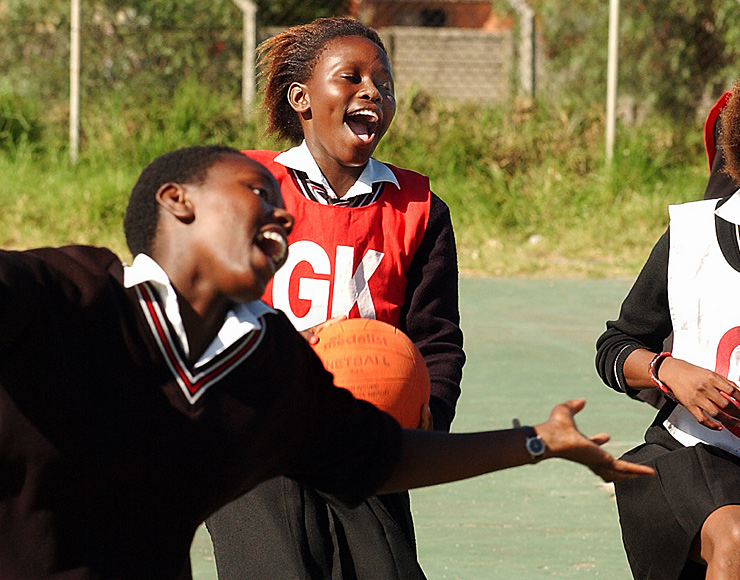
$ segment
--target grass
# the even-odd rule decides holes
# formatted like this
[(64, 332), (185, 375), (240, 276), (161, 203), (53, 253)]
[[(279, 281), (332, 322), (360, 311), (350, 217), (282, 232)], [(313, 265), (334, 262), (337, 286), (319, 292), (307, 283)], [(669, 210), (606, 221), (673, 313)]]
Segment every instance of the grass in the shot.
[(7, 249), (20, 249), (37, 246), (76, 243), (108, 246), (126, 256), (125, 245), (122, 232), (122, 219), (128, 192), (138, 176), (137, 167), (112, 164), (84, 164), (73, 168), (65, 159), (47, 160), (23, 153), (14, 156), (0, 155), (0, 174), (5, 176), (5, 183), (0, 190), (0, 205), (3, 209), (0, 218), (0, 245)]
[[(451, 109), (426, 118), (420, 116), (396, 125), (390, 137), (394, 155), (388, 158), (408, 157), (407, 165), (431, 175), (434, 190), (450, 205), (458, 238), (460, 267), (465, 271), (500, 276), (557, 277), (607, 277), (635, 275), (644, 261), (650, 248), (667, 225), (667, 205), (701, 197), (708, 176), (701, 138), (701, 126), (681, 128), (665, 119), (653, 119), (650, 125), (620, 128), (618, 148), (609, 168), (604, 157), (603, 120), (599, 111), (545, 107), (531, 104), (511, 110)], [(433, 143), (413, 144), (413, 136), (423, 131), (440, 137)]]
[[(439, 103), (421, 94), (403, 99), (391, 129), (376, 153), (377, 158), (430, 175), (433, 190), (449, 204), (457, 237), (460, 268), (464, 273), (509, 277), (634, 277), (667, 223), (667, 204), (701, 198), (707, 177), (700, 122), (679, 124), (669, 119), (655, 118), (640, 126), (620, 126), (614, 160), (608, 168), (604, 158), (602, 106), (560, 105), (527, 102), (497, 109)], [(16, 249), (76, 242), (108, 246), (128, 257), (120, 226), (128, 194), (142, 167), (154, 157), (170, 149), (191, 144), (220, 142), (242, 148), (279, 148), (287, 145), (264, 138), (264, 121), (259, 113), (249, 121), (242, 120), (235, 95), (216, 95), (193, 80), (185, 80), (166, 103), (149, 102), (145, 108), (118, 95), (84, 109), (81, 159), (75, 167), (68, 162), (63, 110), (41, 121), (32, 102), (25, 111), (15, 111), (35, 132), (0, 141), (0, 175), (5, 176), (0, 191), (0, 247)]]

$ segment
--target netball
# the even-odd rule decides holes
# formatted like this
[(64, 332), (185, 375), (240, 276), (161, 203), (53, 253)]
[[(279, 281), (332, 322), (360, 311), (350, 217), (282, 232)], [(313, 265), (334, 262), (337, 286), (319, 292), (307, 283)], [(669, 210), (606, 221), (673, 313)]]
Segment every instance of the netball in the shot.
[(430, 400), (430, 382), (426, 365), (419, 350), (404, 333), (388, 323), (370, 319), (353, 318), (345, 320), (322, 329), (318, 335), (319, 341), (314, 348), (326, 369), (333, 374), (335, 384), (350, 391), (357, 398), (365, 400), (393, 416), (403, 427), (414, 428), (419, 427), (422, 405)]

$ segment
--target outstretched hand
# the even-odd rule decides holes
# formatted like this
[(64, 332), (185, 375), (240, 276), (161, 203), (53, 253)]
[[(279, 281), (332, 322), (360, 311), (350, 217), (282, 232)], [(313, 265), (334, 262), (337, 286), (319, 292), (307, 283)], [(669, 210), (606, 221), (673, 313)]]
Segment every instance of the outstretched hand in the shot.
[(578, 430), (573, 417), (585, 407), (585, 399), (575, 399), (555, 406), (546, 422), (535, 426), (535, 430), (548, 447), (544, 457), (557, 457), (583, 464), (606, 482), (629, 480), (640, 475), (654, 475), (654, 470), (650, 467), (616, 459), (601, 447), (605, 443), (610, 439), (606, 432), (587, 437)]
[[(525, 446), (525, 434), (523, 429), (514, 429), (487, 431), (471, 433), (448, 433), (411, 429), (403, 429), (401, 454), (398, 465), (378, 493), (386, 493), (451, 482), (531, 463), (531, 457)], [(621, 481), (644, 475), (654, 475), (654, 470), (650, 467), (616, 459), (600, 447), (609, 440), (608, 435), (602, 433), (589, 438), (578, 431), (573, 418), (585, 405), (585, 400), (570, 400), (554, 407), (548, 420), (533, 427), (547, 446), (544, 458), (561, 458), (585, 465), (606, 482)]]

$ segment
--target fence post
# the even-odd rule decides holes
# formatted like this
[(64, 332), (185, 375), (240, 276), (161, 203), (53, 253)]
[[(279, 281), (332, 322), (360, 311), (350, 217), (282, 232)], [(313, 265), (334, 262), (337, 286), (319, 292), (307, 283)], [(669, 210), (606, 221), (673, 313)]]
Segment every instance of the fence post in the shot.
[(255, 98), (256, 79), (255, 66), (256, 38), (256, 25), (257, 5), (251, 0), (233, 0), (236, 5), (243, 13), (243, 53), (242, 76), (242, 112), (244, 117), (248, 118), (252, 110)]
[(617, 91), (619, 22), (619, 0), (610, 0), (609, 22), (608, 45), (607, 95), (606, 114), (606, 164), (610, 166), (613, 156), (615, 135)]
[(520, 19), (519, 60), (520, 81), (519, 84), (519, 93), (529, 97), (533, 97), (535, 92), (536, 76), (536, 68), (535, 64), (536, 46), (535, 13), (525, 0), (508, 0), (509, 4), (517, 11)]
[(70, 151), (70, 159), (72, 164), (76, 164), (78, 159), (80, 123), (79, 117), (80, 107), (80, 0), (71, 0), (70, 35), (70, 102), (69, 106), (70, 110), (69, 129)]

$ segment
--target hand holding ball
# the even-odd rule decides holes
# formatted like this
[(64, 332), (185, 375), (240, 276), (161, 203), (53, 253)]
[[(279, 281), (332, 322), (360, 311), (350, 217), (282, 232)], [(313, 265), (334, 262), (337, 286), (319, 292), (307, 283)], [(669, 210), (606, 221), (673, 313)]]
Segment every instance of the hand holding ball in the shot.
[(356, 398), (365, 400), (393, 416), (404, 428), (417, 428), (420, 422), (422, 404), (428, 403), (430, 395), (430, 382), (426, 365), (418, 349), (406, 335), (392, 325), (377, 320), (353, 318), (323, 328), (318, 334), (319, 342), (312, 346), (327, 370), (333, 374), (335, 385), (349, 390)]

